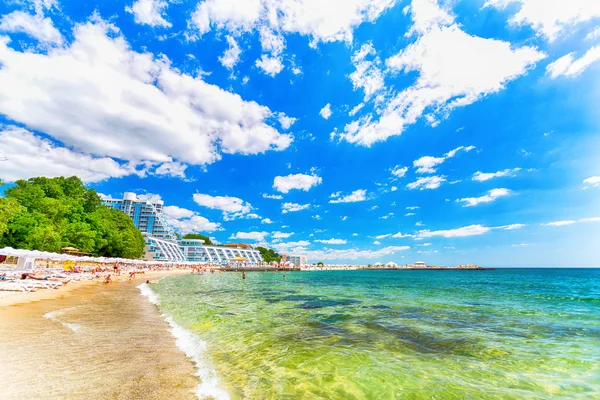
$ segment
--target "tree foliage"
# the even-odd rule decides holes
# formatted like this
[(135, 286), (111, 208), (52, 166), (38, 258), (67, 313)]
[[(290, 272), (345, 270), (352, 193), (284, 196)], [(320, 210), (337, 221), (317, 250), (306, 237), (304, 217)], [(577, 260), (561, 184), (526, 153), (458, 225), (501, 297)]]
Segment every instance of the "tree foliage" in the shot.
[(213, 244), (210, 238), (207, 236), (200, 234), (194, 234), (190, 233), (183, 236), (183, 239), (196, 239), (203, 240), (205, 245), (213, 245)]
[(95, 190), (86, 188), (78, 177), (66, 178), (62, 177), (54, 178), (39, 177), (26, 180), (20, 180), (13, 186), (5, 190), (5, 198), (0, 199), (0, 247), (8, 247), (57, 252), (62, 248), (68, 246), (76, 247), (83, 252), (100, 256), (134, 258), (139, 258), (143, 254), (144, 242), (143, 236), (126, 214), (103, 205)]
[(261, 254), (264, 261), (269, 263), (275, 261), (279, 263), (281, 259), (281, 255), (277, 253), (272, 249), (268, 249), (264, 247), (258, 247), (256, 248)]

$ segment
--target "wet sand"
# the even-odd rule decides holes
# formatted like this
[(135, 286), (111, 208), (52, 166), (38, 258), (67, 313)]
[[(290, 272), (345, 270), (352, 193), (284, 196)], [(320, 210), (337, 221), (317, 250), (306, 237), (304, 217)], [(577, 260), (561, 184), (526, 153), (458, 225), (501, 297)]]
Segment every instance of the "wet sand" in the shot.
[(0, 307), (0, 336), (3, 342), (0, 354), (1, 399), (195, 399), (194, 390), (198, 384), (193, 363), (175, 346), (175, 341), (169, 332), (169, 327), (157, 310), (140, 292), (136, 287), (150, 277), (141, 276), (133, 281), (127, 281), (104, 285), (82, 285), (61, 294), (56, 298), (40, 300)]

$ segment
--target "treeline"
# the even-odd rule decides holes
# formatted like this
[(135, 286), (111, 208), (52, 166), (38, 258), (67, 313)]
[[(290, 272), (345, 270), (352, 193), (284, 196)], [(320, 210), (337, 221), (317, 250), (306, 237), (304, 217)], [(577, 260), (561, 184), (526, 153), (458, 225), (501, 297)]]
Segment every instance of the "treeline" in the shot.
[(261, 254), (264, 261), (269, 263), (275, 261), (279, 263), (281, 259), (281, 255), (277, 253), (272, 249), (268, 249), (264, 247), (257, 247), (256, 248)]
[(97, 256), (132, 258), (138, 258), (143, 255), (144, 237), (134, 225), (129, 216), (117, 210), (104, 206), (95, 190), (86, 188), (78, 177), (63, 178), (51, 178), (39, 177), (26, 180), (20, 180), (4, 191), (4, 198), (0, 198), (0, 248), (9, 246), (15, 248), (59, 252), (61, 248), (69, 246)]

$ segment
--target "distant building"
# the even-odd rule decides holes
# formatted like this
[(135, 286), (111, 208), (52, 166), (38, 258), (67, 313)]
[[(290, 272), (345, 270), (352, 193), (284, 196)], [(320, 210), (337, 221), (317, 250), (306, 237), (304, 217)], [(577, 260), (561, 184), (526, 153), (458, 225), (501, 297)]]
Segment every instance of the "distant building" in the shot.
[(306, 256), (298, 255), (291, 255), (287, 256), (287, 261), (296, 266), (306, 265), (308, 262), (307, 263), (307, 258)]
[(415, 268), (426, 268), (427, 266), (425, 262), (419, 261), (413, 264)]
[(259, 251), (244, 243), (234, 243), (221, 246), (205, 246), (203, 240), (191, 239), (178, 239), (174, 229), (169, 224), (163, 214), (163, 201), (147, 201), (138, 198), (135, 193), (125, 192), (123, 199), (115, 199), (103, 198), (103, 204), (126, 213), (133, 221), (135, 226), (141, 231), (145, 238), (144, 259), (151, 261), (162, 261), (225, 264), (231, 259), (240, 257), (246, 259), (245, 263), (256, 264), (263, 261)]
[(159, 239), (175, 241), (177, 237), (174, 230), (167, 222), (163, 214), (163, 208), (164, 202), (160, 200), (151, 202), (146, 200), (139, 199), (135, 193), (125, 192), (123, 199), (103, 199), (103, 204), (121, 211), (130, 216), (136, 226), (141, 232)]

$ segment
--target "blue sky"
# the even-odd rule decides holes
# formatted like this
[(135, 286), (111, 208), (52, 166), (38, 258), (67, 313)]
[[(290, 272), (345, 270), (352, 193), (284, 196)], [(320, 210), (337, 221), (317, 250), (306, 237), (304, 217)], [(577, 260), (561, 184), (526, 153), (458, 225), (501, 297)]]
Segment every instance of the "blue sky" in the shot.
[(285, 253), (306, 254), (311, 262), (358, 263), (426, 261), (431, 264), (476, 263), (489, 266), (587, 266), (600, 264), (600, 113), (600, 3), (596, 0), (246, 0), (132, 0), (128, 1), (6, 0), (0, 4), (0, 152), (0, 177), (9, 182), (34, 176), (77, 175), (103, 195), (120, 198), (125, 190), (165, 201), (167, 217), (180, 232), (203, 232), (223, 243), (231, 240), (267, 245)]

